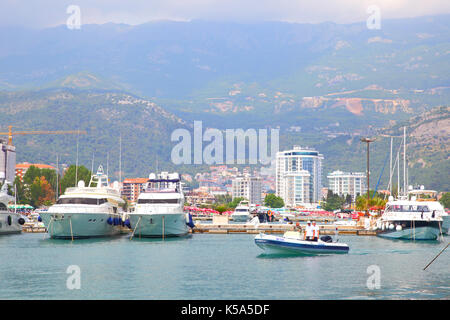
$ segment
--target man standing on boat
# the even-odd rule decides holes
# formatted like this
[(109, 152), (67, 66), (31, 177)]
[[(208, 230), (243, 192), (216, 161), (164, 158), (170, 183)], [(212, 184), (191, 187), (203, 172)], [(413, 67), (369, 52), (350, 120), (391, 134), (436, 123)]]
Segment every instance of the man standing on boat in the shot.
[(311, 225), (311, 221), (308, 221), (307, 224), (306, 228), (305, 226), (304, 236), (304, 240), (309, 241), (314, 241), (314, 234), (313, 227)]
[(319, 235), (319, 226), (316, 225), (316, 221), (313, 221), (313, 224), (311, 228), (312, 228), (313, 232), (313, 241), (318, 241)]

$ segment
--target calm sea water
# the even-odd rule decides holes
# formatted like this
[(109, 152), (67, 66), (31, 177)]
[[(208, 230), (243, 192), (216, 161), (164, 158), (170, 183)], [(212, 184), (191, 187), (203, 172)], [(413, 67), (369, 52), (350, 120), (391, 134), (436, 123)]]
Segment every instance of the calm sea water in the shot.
[[(450, 250), (445, 251), (426, 271), (422, 270), (427, 264), (449, 241), (449, 236), (442, 242), (418, 242), (394, 241), (374, 237), (352, 236), (340, 236), (340, 241), (350, 244), (350, 253), (345, 255), (273, 257), (262, 255), (262, 251), (253, 242), (254, 235), (240, 234), (225, 235), (205, 234), (195, 234), (187, 238), (164, 240), (129, 240), (127, 236), (108, 239), (66, 241), (49, 239), (45, 234), (23, 234), (0, 237), (0, 299), (317, 299), (450, 299)], [(69, 265), (78, 265), (81, 271), (81, 289), (67, 290), (66, 282), (69, 275), (66, 271)], [(367, 268), (373, 264), (380, 268), (380, 288), (371, 290), (367, 286), (368, 273)]]

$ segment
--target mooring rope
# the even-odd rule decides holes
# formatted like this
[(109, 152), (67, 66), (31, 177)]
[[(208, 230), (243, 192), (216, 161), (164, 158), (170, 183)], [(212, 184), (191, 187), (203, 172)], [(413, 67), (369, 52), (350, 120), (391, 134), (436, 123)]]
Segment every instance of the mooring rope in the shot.
[(132, 236), (131, 234), (130, 241), (132, 239), (139, 224), (141, 220), (141, 218), (140, 216), (134, 230), (133, 231)]

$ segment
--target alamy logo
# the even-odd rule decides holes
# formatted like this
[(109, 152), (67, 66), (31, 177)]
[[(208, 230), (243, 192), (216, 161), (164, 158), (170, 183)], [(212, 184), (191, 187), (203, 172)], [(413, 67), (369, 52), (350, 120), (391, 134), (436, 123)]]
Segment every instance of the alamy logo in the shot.
[(80, 29), (81, 27), (81, 10), (79, 6), (77, 5), (71, 5), (67, 7), (66, 12), (67, 14), (71, 14), (67, 20), (66, 22), (67, 28), (71, 30), (76, 29)]
[(377, 30), (381, 29), (381, 11), (379, 7), (375, 5), (372, 5), (368, 7), (366, 12), (370, 15), (366, 21), (367, 28), (371, 30)]
[[(224, 154), (226, 164), (257, 164), (270, 165), (272, 158), (274, 158), (279, 149), (279, 129), (270, 129), (270, 157), (268, 154), (268, 129), (248, 129), (245, 131), (242, 129), (225, 129), (225, 140), (226, 152), (224, 152), (224, 136), (221, 130), (212, 128), (208, 128), (203, 134), (203, 128), (202, 121), (194, 121), (193, 140), (190, 132), (186, 129), (177, 129), (172, 132), (171, 137), (171, 142), (179, 142), (173, 148), (171, 154), (171, 161), (175, 164), (224, 164)], [(209, 142), (203, 149), (203, 142)], [(192, 150), (192, 141), (193, 143), (193, 153)]]
[(379, 266), (375, 265), (371, 265), (367, 268), (366, 272), (370, 275), (367, 280), (366, 284), (368, 289), (372, 290), (376, 289), (380, 289), (381, 285), (381, 271)]
[(81, 288), (81, 270), (79, 266), (77, 265), (71, 265), (67, 267), (66, 273), (71, 275), (67, 278), (66, 285), (67, 289), (72, 290)]

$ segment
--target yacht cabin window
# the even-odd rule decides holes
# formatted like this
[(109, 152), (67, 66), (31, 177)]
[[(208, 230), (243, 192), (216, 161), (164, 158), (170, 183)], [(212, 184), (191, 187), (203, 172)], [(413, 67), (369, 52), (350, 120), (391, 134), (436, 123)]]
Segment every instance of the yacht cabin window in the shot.
[(60, 198), (59, 200), (58, 198), (57, 204), (79, 204), (96, 205), (100, 205), (107, 202), (107, 199), (84, 198)]
[(138, 199), (138, 204), (175, 204), (179, 203), (179, 199)]
[(427, 205), (389, 205), (387, 206), (386, 207), (386, 212), (428, 212), (430, 211)]

